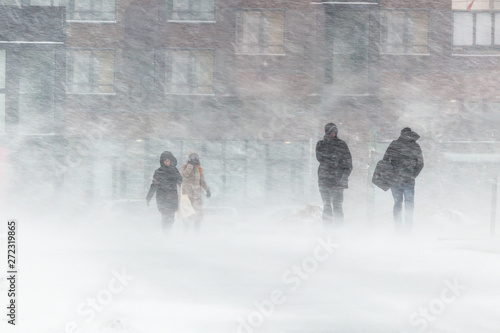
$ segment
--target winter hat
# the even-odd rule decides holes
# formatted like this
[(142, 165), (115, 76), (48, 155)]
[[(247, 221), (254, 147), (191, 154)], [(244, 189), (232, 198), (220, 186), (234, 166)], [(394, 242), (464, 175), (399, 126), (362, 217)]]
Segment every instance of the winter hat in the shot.
[(408, 127), (401, 129), (401, 133), (400, 137), (405, 140), (410, 141), (417, 141), (420, 137), (418, 134), (411, 130), (412, 129)]
[(401, 130), (401, 134), (406, 134), (412, 132), (411, 128), (407, 127), (406, 127)]
[(188, 150), (186, 154), (186, 156), (188, 160), (190, 159), (192, 155), (196, 155), (196, 158), (197, 156), (199, 160), (199, 155), (197, 151), (192, 149), (190, 150)]
[(199, 161), (199, 155), (197, 153), (193, 153), (189, 155), (188, 160), (191, 161)]
[(338, 130), (337, 126), (333, 123), (329, 123), (325, 125), (325, 135), (326, 133), (329, 137), (330, 136), (334, 133), (336, 136), (338, 132)]

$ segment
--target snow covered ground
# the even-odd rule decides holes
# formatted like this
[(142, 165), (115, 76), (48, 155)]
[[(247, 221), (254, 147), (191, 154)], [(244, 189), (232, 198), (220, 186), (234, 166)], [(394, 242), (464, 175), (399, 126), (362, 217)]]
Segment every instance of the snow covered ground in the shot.
[[(206, 227), (200, 235), (185, 234), (178, 222), (169, 238), (161, 234), (158, 219), (148, 217), (141, 222), (124, 219), (93, 220), (74, 216), (51, 218), (20, 216), (20, 251), (18, 324), (15, 328), (2, 324), (2, 332), (32, 332), (45, 333), (84, 332), (162, 333), (169, 332), (337, 332), (343, 333), (374, 332), (500, 332), (500, 242), (498, 238), (444, 239), (434, 228), (417, 226), (412, 236), (394, 234), (391, 223), (379, 219), (371, 228), (359, 220), (326, 236), (317, 220), (307, 221), (265, 218), (256, 215), (246, 217), (245, 221), (226, 231)], [(3, 298), (7, 286), (4, 279), (1, 286)], [(434, 213), (435, 218), (446, 220), (445, 215)]]

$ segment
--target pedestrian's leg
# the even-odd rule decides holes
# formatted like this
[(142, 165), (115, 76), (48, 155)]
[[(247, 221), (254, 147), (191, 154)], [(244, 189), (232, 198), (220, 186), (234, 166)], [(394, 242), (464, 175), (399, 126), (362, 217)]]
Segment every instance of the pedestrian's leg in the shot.
[(343, 208), (343, 191), (345, 191), (341, 188), (336, 188), (332, 190), (333, 196), (333, 208), (335, 220), (335, 224), (338, 226), (342, 226), (343, 224), (344, 219)]
[(332, 197), (332, 193), (330, 189), (325, 187), (325, 188), (320, 187), (320, 193), (322, 198), (323, 204), (323, 211), (322, 215), (323, 223), (325, 227), (331, 227), (333, 223), (333, 218)]
[(190, 226), (191, 222), (189, 217), (181, 218), (183, 226), (184, 234), (189, 234)]
[(201, 223), (203, 219), (202, 205), (202, 201), (201, 197), (195, 197), (191, 198), (190, 196), (191, 203), (195, 212), (195, 213), (192, 217), (192, 219), (194, 223), (194, 228), (197, 234), (198, 233), (199, 233), (201, 229)]
[(404, 192), (405, 214), (405, 224), (404, 226), (406, 231), (411, 232), (413, 225), (414, 200), (414, 185), (406, 185), (404, 188)]
[(200, 215), (196, 214), (194, 218), (194, 225), (195, 231), (196, 233), (200, 233), (201, 229), (201, 225), (202, 219)]
[(402, 224), (402, 211), (403, 195), (403, 191), (400, 184), (395, 184), (391, 189), (391, 190), (394, 200), (393, 214), (396, 230), (400, 231)]
[(164, 234), (167, 235), (169, 234), (171, 229), (174, 222), (174, 214), (168, 213), (162, 213), (162, 229)]

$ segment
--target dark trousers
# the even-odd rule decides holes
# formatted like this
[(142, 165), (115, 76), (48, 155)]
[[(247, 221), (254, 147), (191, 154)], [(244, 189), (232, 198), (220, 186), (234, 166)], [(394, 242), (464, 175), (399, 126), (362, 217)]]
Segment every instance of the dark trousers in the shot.
[(322, 198), (323, 204), (323, 221), (325, 226), (329, 226), (333, 225), (333, 221), (335, 218), (335, 225), (342, 225), (344, 220), (343, 207), (343, 193), (344, 189), (339, 187), (320, 187), (320, 193)]
[(162, 229), (164, 233), (165, 234), (169, 234), (171, 229), (174, 222), (175, 211), (174, 213), (169, 212), (167, 213), (161, 213), (162, 217), (162, 222), (161, 220), (162, 225)]
[[(404, 229), (408, 231), (411, 231), (413, 224), (414, 197), (414, 190), (415, 184), (396, 183), (391, 189), (394, 200), (393, 214), (396, 227), (399, 230)], [(403, 223), (403, 216), (402, 212), (403, 208), (403, 201), (404, 203), (404, 226)]]

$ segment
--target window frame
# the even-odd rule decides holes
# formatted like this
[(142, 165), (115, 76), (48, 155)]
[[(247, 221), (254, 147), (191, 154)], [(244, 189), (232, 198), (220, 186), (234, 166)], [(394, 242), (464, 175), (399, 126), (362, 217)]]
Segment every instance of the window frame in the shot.
[[(213, 20), (194, 19), (186, 20), (180, 19), (176, 19), (172, 18), (174, 13), (179, 12), (179, 11), (174, 12), (173, 7), (173, 0), (166, 0), (167, 22), (180, 23), (217, 23), (217, 0), (213, 0), (214, 4), (213, 9)], [(189, 11), (180, 11), (186, 13), (193, 14), (205, 13), (193, 10), (192, 11), (193, 3), (202, 0), (186, 0), (189, 1)]]
[[(52, 7), (56, 6), (54, 3), (54, 1), (57, 1), (55, 0), (49, 0), (51, 4), (49, 5), (44, 5), (44, 7)], [(34, 5), (30, 2), (33, 0), (28, 0), (29, 4), (29, 6), (37, 6), (39, 5)], [(59, 5), (57, 5), (57, 6), (61, 6)], [(60, 0), (59, 1), (60, 3)]]
[[(235, 19), (236, 33), (235, 53), (238, 55), (255, 55), (278, 56), (286, 56), (286, 50), (285, 45), (287, 34), (287, 10), (280, 8), (244, 8), (237, 10)], [(240, 44), (240, 39), (243, 40), (243, 36), (240, 36), (240, 31), (243, 32), (243, 27), (239, 25), (244, 22), (238, 16), (246, 12), (258, 12), (261, 14), (259, 22), (259, 33), (258, 40), (259, 52), (245, 52), (241, 49), (248, 44)], [(270, 45), (270, 43), (266, 44), (262, 42), (266, 39), (266, 35), (269, 36), (269, 29), (266, 34), (264, 30), (265, 25), (263, 19), (266, 12), (283, 12), (283, 28), (282, 45)], [(277, 46), (282, 47), (283, 51), (280, 53), (270, 53), (263, 51), (263, 49)]]
[[(430, 11), (427, 9), (423, 9), (393, 8), (381, 10), (380, 25), (380, 54), (387, 55), (429, 55), (429, 50), (430, 16)], [(383, 19), (382, 15), (389, 12), (402, 12), (405, 14), (404, 19), (404, 26), (402, 46), (404, 50), (401, 52), (388, 52), (386, 48), (390, 45), (399, 45), (394, 43), (389, 44), (387, 41), (388, 37), (387, 28), (387, 24), (383, 24)], [(410, 46), (410, 33), (411, 13), (414, 12), (425, 12), (427, 15), (427, 23), (426, 36), (427, 44), (418, 44), (412, 43)], [(427, 47), (427, 52), (412, 52), (411, 49), (417, 47)], [(389, 20), (385, 19), (386, 23)]]
[[(58, 1), (60, 2), (57, 6), (66, 7), (66, 22), (92, 23), (117, 23), (118, 5), (119, 0), (114, 0), (114, 8), (112, 12), (113, 14), (113, 19), (103, 19), (105, 18), (97, 19), (74, 19), (75, 7), (75, 0), (62, 0), (62, 1), (67, 3), (65, 4), (60, 4), (61, 0)], [(33, 0), (18, 0), (22, 6), (40, 6), (38, 5), (32, 5), (31, 2)], [(89, 0), (92, 8), (95, 8), (95, 4), (102, 3), (103, 0)], [(49, 0), (51, 5), (44, 5), (41, 7), (55, 7), (54, 0)], [(88, 13), (102, 13), (99, 11), (90, 10), (92, 11), (85, 11)], [(112, 13), (110, 12), (102, 12), (105, 13)]]
[[(110, 48), (67, 48), (66, 51), (66, 85), (65, 93), (69, 95), (116, 95), (116, 78), (117, 50)], [(91, 72), (89, 76), (90, 86), (90, 92), (81, 92), (73, 91), (74, 70), (73, 63), (73, 58), (70, 62), (69, 58), (73, 56), (73, 52), (77, 52), (80, 51), (90, 51), (92, 58), (92, 67), (90, 70)], [(99, 85), (95, 85), (99, 78), (94, 77), (93, 73), (95, 73), (94, 62), (96, 58), (95, 52), (99, 52), (100, 51), (112, 51), (114, 56), (113, 59), (113, 85), (112, 83), (113, 92), (101, 92), (95, 91), (102, 87)], [(106, 86), (112, 86), (110, 85), (103, 85)]]
[[(467, 52), (468, 51), (496, 51), (494, 54), (500, 53), (500, 32), (497, 37), (495, 33), (495, 26), (497, 23), (500, 24), (500, 9), (495, 10), (478, 10), (474, 11), (456, 10), (452, 10), (452, 19), (453, 27), (452, 42), (453, 52), (455, 53), (460, 50)], [(472, 43), (465, 45), (455, 44), (455, 28), (456, 20), (455, 13), (466, 13), (472, 16)], [(484, 14), (486, 13), (490, 14), (491, 21), (491, 45), (483, 45), (477, 44), (477, 14)]]
[[(163, 69), (164, 79), (163, 81), (164, 87), (163, 91), (165, 95), (190, 96), (215, 96), (215, 83), (216, 54), (215, 49), (207, 48), (166, 48), (161, 50), (163, 58)], [(186, 93), (172, 92), (173, 83), (172, 82), (173, 75), (172, 74), (172, 57), (168, 54), (175, 52), (189, 52), (190, 56), (188, 79), (188, 83), (187, 85), (189, 92)], [(211, 52), (213, 60), (212, 65), (212, 72), (211, 93), (197, 93), (192, 90), (198, 89), (201, 85), (194, 86), (195, 77), (196, 57), (194, 54), (197, 52)]]

